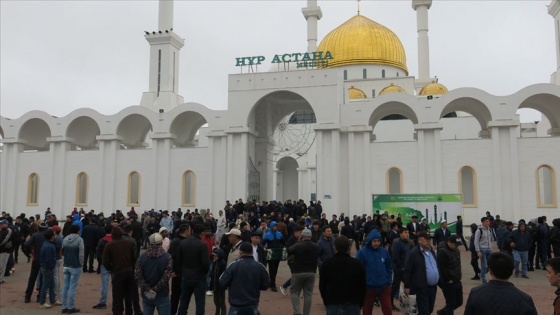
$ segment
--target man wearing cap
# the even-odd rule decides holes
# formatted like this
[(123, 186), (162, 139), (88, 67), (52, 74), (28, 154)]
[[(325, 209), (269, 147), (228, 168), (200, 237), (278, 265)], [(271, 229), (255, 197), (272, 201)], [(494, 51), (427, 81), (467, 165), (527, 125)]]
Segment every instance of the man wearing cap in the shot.
[(0, 220), (0, 284), (4, 284), (4, 276), (10, 255), (12, 252), (16, 241), (14, 237), (15, 235), (14, 231), (8, 227), (8, 221), (5, 219)]
[(167, 253), (168, 250), (170, 245), (169, 232), (167, 228), (163, 226), (159, 229), (159, 233), (163, 238), (163, 240), (161, 246)]
[(260, 297), (260, 292), (269, 288), (271, 280), (264, 266), (253, 259), (253, 248), (251, 244), (247, 242), (242, 242), (239, 246), (241, 256), (237, 260), (230, 264), (219, 279), (219, 284), (222, 289), (229, 289), (228, 298), (230, 306), (230, 314), (257, 314)]
[(448, 240), (451, 235), (451, 233), (447, 227), (447, 221), (443, 219), (440, 223), (440, 227), (438, 228), (434, 231), (433, 240), (433, 245), (437, 248), (439, 248), (439, 244)]
[(526, 229), (526, 225), (524, 221), (520, 221), (518, 225), (518, 229), (511, 232), (506, 239), (506, 244), (512, 249), (514, 261), (514, 268), (515, 276), (518, 277), (520, 272), (519, 267), (520, 262), (521, 264), (521, 276), (524, 278), (528, 278), (527, 274), (528, 268), (528, 251), (533, 241), (529, 233)]
[(164, 237), (158, 233), (154, 233), (149, 238), (149, 245), (147, 251), (140, 256), (135, 265), (134, 276), (137, 284), (140, 289), (143, 302), (143, 314), (152, 315), (156, 308), (159, 315), (170, 314), (169, 285), (169, 280), (173, 272), (173, 264), (171, 256), (162, 247)]
[(431, 235), (425, 231), (417, 232), (418, 238), (418, 245), (411, 249), (407, 255), (404, 266), (403, 280), (404, 284), (404, 293), (407, 295), (412, 294), (416, 294), (417, 307), (418, 311), (418, 315), (430, 315), (433, 311), (437, 290), (437, 286), (440, 277), (437, 265), (436, 256), (431, 246)]
[(205, 279), (209, 269), (209, 261), (207, 245), (201, 239), (201, 235), (204, 230), (204, 226), (200, 224), (196, 224), (193, 229), (193, 235), (190, 237), (181, 241), (176, 255), (177, 259), (174, 263), (174, 270), (181, 269), (182, 280), (181, 285), (181, 294), (178, 314), (186, 314), (189, 306), (192, 295), (194, 294), (196, 305), (196, 315), (204, 315), (205, 309), (205, 297), (206, 283)]
[[(300, 314), (309, 315), (311, 307), (313, 291), (318, 260), (320, 251), (319, 246), (312, 241), (312, 231), (306, 228), (303, 231), (301, 235), (300, 241), (288, 248), (288, 255), (293, 255), (294, 257), (292, 267), (291, 298), (294, 314)], [(303, 313), (300, 309), (300, 294), (303, 289), (304, 302)]]
[(242, 241), (242, 234), (240, 230), (235, 228), (229, 230), (229, 232), (225, 233), (225, 235), (227, 235), (231, 248), (227, 257), (227, 265), (231, 264), (234, 261), (238, 258), (239, 258), (241, 254), (240, 255), (239, 247)]
[(440, 275), (440, 281), (439, 285), (442, 290), (445, 300), (445, 307), (437, 311), (437, 315), (444, 314), (453, 314), (453, 311), (463, 304), (463, 292), (461, 280), (462, 273), (461, 270), (461, 259), (457, 241), (461, 240), (460, 236), (454, 234), (449, 237), (447, 241), (441, 242), (438, 247), (437, 258), (437, 263)]

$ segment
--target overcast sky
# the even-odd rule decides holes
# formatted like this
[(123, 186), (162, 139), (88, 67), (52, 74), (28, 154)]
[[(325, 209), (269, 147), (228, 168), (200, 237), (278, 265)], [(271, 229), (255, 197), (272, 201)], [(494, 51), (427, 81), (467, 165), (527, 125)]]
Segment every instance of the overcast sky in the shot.
[[(80, 107), (90, 107), (103, 114), (113, 114), (129, 106), (139, 104), (142, 93), (148, 89), (148, 67), (149, 47), (143, 32), (157, 30), (158, 1), (19, 1), (1, 0), (0, 5), (1, 116), (16, 118), (31, 110), (42, 110), (54, 116), (63, 116)], [(550, 76), (556, 69), (553, 19), (547, 12), (546, 6), (551, 1), (465, 1), (435, 0), (429, 12), (431, 73), (450, 89), (465, 87), (476, 87), (496, 95), (509, 95), (531, 84), (550, 82)], [(186, 40), (180, 56), (180, 93), (187, 102), (198, 102), (212, 109), (227, 109), (227, 75), (240, 72), (235, 66), (235, 57), (263, 55), (269, 62), (276, 53), (306, 52), (306, 23), (301, 11), (307, 1), (175, 1), (174, 31)], [(406, 50), (408, 68), (411, 75), (417, 75), (417, 48), (416, 15), (411, 6), (411, 0), (367, 1), (361, 1), (361, 13), (393, 30), (401, 40)], [(332, 30), (356, 14), (357, 2), (352, 0), (338, 1), (319, 1), (324, 16), (319, 22), (319, 41)], [(525, 113), (524, 121), (537, 119)]]

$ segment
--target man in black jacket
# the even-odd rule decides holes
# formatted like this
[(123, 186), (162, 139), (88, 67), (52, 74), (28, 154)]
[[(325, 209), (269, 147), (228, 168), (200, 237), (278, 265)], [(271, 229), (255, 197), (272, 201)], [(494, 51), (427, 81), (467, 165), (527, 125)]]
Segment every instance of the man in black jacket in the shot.
[(201, 240), (200, 234), (205, 230), (204, 226), (200, 224), (196, 224), (193, 229), (193, 236), (189, 238), (182, 240), (179, 245), (174, 266), (174, 270), (180, 270), (182, 275), (181, 294), (180, 302), (178, 312), (180, 314), (186, 314), (192, 296), (194, 293), (196, 305), (196, 315), (204, 315), (205, 311), (205, 296), (206, 278), (209, 268), (208, 246)]
[(527, 271), (528, 273), (528, 252), (531, 245), (533, 241), (529, 233), (526, 229), (526, 225), (524, 221), (520, 221), (518, 225), (518, 229), (513, 231), (509, 234), (505, 240), (505, 243), (511, 248), (513, 252), (514, 264), (515, 276), (518, 277), (519, 275), (519, 265), (521, 262), (521, 274), (523, 278), (528, 278)]
[(445, 307), (437, 311), (438, 315), (442, 314), (446, 315), (448, 314), (452, 315), (455, 309), (456, 309), (463, 304), (463, 292), (461, 280), (462, 273), (461, 270), (461, 257), (458, 247), (457, 240), (461, 240), (460, 236), (454, 234), (449, 237), (447, 241), (439, 244), (437, 255), (437, 262), (440, 274), (440, 281), (439, 285), (442, 290), (445, 300)]
[(489, 272), (492, 278), (488, 283), (473, 288), (470, 293), (465, 308), (464, 315), (487, 315), (508, 314), (531, 315), (538, 314), (533, 301), (529, 295), (516, 288), (512, 283), (508, 281), (513, 272), (514, 263), (513, 258), (505, 253), (499, 252), (495, 252), (489, 255), (488, 262)]
[(404, 228), (399, 228), (399, 238), (394, 240), (392, 244), (392, 248), (391, 255), (393, 266), (393, 273), (394, 273), (392, 285), (391, 294), (393, 305), (393, 310), (395, 311), (399, 310), (394, 306), (394, 299), (397, 298), (398, 300), (400, 285), (403, 279), (404, 267), (405, 262), (407, 254), (411, 248), (415, 247), (414, 243), (410, 238), (408, 229)]
[[(170, 314), (175, 315), (177, 312), (178, 307), (181, 293), (181, 276), (180, 269), (175, 269), (171, 281), (171, 310)], [(174, 262), (177, 258), (177, 254), (179, 246), (181, 241), (189, 237), (190, 237), (191, 231), (189, 224), (181, 224), (177, 230), (175, 237), (170, 244), (168, 252), (172, 257)]]
[(447, 222), (448, 221), (444, 220), (440, 222), (440, 227), (436, 229), (435, 229), (433, 237), (433, 245), (437, 247), (438, 247), (440, 243), (447, 241), (451, 234), (450, 230), (447, 227)]
[[(312, 236), (312, 232), (307, 228), (303, 230), (300, 241), (287, 249), (289, 255), (293, 255), (294, 259), (292, 267), (291, 297), (294, 313), (295, 314), (300, 314), (309, 315), (311, 307), (312, 297), (319, 254), (319, 246), (311, 241)], [(300, 296), (302, 289), (304, 293), (304, 305), (303, 312), (300, 311)]]
[(418, 315), (430, 315), (433, 311), (437, 290), (437, 285), (439, 281), (439, 272), (437, 268), (436, 256), (430, 244), (431, 237), (425, 230), (418, 233), (418, 246), (411, 249), (408, 253), (405, 261), (403, 278), (404, 286), (404, 292), (406, 295), (411, 294), (416, 294), (417, 307), (418, 311)]
[(364, 267), (358, 260), (350, 256), (349, 252), (350, 248), (350, 241), (344, 236), (340, 236), (335, 241), (336, 254), (323, 262), (320, 271), (319, 289), (328, 313), (339, 314), (356, 315), (360, 314), (360, 310), (366, 294), (366, 275)]

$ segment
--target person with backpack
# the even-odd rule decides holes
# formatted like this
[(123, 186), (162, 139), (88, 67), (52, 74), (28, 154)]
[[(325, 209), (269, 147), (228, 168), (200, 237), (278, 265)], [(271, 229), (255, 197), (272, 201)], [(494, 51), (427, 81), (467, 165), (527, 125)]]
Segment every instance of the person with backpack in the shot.
[(481, 225), (475, 233), (474, 238), (474, 244), (477, 255), (481, 260), (481, 270), (480, 277), (483, 284), (487, 283), (486, 275), (488, 271), (488, 258), (492, 253), (494, 245), (496, 241), (496, 236), (494, 230), (490, 227), (491, 223), (489, 218), (486, 216), (481, 218)]

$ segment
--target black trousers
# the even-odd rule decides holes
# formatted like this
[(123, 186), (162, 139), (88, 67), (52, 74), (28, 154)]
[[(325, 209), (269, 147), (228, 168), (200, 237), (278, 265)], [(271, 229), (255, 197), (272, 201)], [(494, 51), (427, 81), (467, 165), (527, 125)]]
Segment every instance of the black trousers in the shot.
[(463, 292), (462, 285), (459, 281), (459, 283), (450, 283), (452, 284), (446, 283), (440, 284), (440, 287), (443, 293), (445, 300), (445, 306), (437, 313), (440, 314), (449, 315), (453, 315), (454, 310), (461, 306), (463, 303)]
[(171, 315), (175, 315), (177, 312), (179, 304), (181, 293), (181, 276), (179, 275), (177, 276), (172, 278), (171, 281), (171, 309), (170, 313)]
[(132, 292), (134, 289), (139, 290), (134, 280), (132, 271), (127, 271), (114, 276), (112, 282), (112, 289), (113, 305), (112, 307), (113, 315), (122, 315), (124, 311), (126, 315), (133, 315), (132, 300)]
[(471, 251), (471, 265), (473, 268), (474, 273), (475, 271), (475, 275), (479, 275), (481, 273), (481, 269), (479, 268), (478, 261), (478, 256), (476, 252)]
[(268, 261), (270, 280), (271, 278), (271, 288), (274, 287), (276, 287), (276, 278), (279, 266), (280, 261), (278, 260), (270, 260)]
[(397, 268), (393, 268), (394, 274), (392, 285), (391, 294), (391, 298), (392, 300), (398, 297), (400, 286), (401, 281), (402, 283), (403, 277), (403, 272), (402, 270)]
[(29, 277), (26, 291), (25, 292), (25, 297), (27, 298), (31, 298), (36, 280), (40, 270), (40, 264), (37, 260), (33, 260), (32, 263)]
[(213, 293), (213, 300), (216, 307), (215, 314), (216, 315), (227, 315), (226, 300), (225, 294), (225, 290), (217, 290), (215, 289)]
[[(84, 259), (83, 272), (92, 271), (94, 270), (94, 264), (95, 250), (96, 250), (95, 246), (85, 246), (84, 251)], [(89, 265), (89, 270), (88, 267), (88, 263)]]

